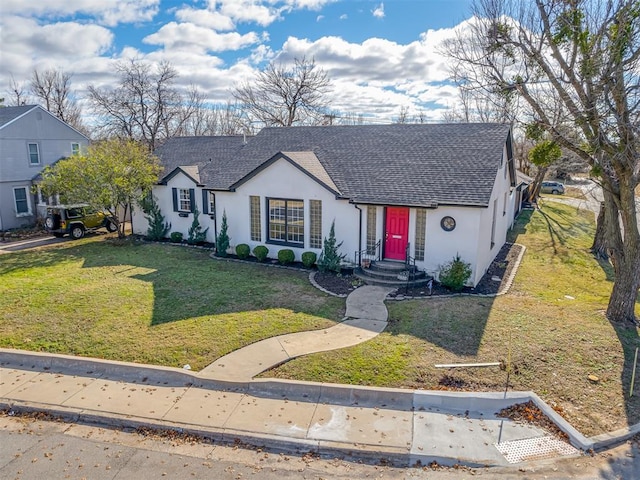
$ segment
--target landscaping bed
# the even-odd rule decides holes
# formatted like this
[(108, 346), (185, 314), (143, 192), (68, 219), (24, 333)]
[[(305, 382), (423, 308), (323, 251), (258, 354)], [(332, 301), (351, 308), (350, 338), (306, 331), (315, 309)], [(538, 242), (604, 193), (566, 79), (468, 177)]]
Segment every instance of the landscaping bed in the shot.
[[(460, 294), (495, 295), (500, 291), (501, 287), (511, 276), (517, 260), (523, 250), (523, 246), (509, 243), (503, 246), (498, 254), (491, 264), (479, 283), (474, 288), (466, 287), (459, 292), (453, 292), (438, 282), (434, 282), (431, 291), (425, 286), (414, 288), (401, 288), (389, 295), (393, 297), (419, 297), (451, 295), (456, 293)], [(342, 275), (329, 272), (317, 272), (314, 278), (317, 283), (326, 290), (336, 294), (348, 294), (364, 282), (352, 275)]]

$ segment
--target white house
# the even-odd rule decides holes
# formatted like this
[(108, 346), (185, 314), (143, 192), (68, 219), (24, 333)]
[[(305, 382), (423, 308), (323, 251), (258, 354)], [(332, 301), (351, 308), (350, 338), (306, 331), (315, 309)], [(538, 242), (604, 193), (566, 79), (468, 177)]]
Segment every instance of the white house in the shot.
[(21, 106), (0, 108), (0, 231), (34, 224), (38, 214), (38, 209), (44, 211), (46, 199), (32, 193), (33, 182), (45, 166), (50, 165), (62, 158), (70, 156), (88, 145), (89, 141), (87, 137), (36, 104)]
[[(265, 128), (254, 137), (180, 137), (170, 139), (156, 151), (165, 168), (165, 176), (152, 191), (173, 231), (182, 232), (186, 238), (195, 207), (201, 212), (200, 222), (209, 229), (207, 240), (214, 243), (225, 211), (232, 244), (266, 245), (272, 258), (283, 248), (292, 248), (298, 260), (304, 251), (321, 252), (323, 241), (334, 221), (337, 240), (343, 242), (341, 250), (350, 259), (357, 259), (359, 252), (375, 253), (381, 259), (404, 261), (408, 255), (415, 259), (417, 267), (436, 277), (440, 266), (458, 255), (472, 266), (471, 284), (476, 285), (504, 243), (516, 211), (516, 174), (513, 162), (510, 125), (502, 124), (422, 124), (418, 125), (377, 125)], [(147, 223), (140, 211), (133, 219), (135, 233), (146, 234)]]

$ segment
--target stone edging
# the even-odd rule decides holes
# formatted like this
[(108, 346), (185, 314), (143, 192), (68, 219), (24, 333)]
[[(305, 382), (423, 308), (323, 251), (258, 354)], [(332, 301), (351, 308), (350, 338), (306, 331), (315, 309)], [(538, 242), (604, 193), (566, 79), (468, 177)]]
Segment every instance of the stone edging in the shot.
[(337, 294), (326, 289), (319, 285), (315, 280), (315, 276), (317, 272), (318, 271), (312, 271), (309, 275), (309, 280), (312, 285), (313, 286), (319, 290), (325, 293), (335, 297), (341, 298), (345, 298), (349, 295), (343, 294)]
[(423, 300), (435, 298), (443, 299), (444, 298), (468, 296), (479, 297), (492, 298), (506, 294), (512, 285), (516, 274), (526, 250), (525, 246), (521, 244), (507, 242), (504, 244), (516, 245), (521, 247), (520, 253), (516, 259), (509, 275), (502, 284), (498, 292), (494, 294), (464, 293), (452, 293), (448, 295), (426, 296), (404, 296), (400, 295), (395, 297), (391, 297), (387, 296), (386, 300), (393, 300), (397, 301), (410, 300)]

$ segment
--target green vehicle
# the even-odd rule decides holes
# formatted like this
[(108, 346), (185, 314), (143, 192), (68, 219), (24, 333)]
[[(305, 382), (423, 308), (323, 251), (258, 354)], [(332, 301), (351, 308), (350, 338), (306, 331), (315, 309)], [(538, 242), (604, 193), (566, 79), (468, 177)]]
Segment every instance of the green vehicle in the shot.
[(113, 218), (103, 212), (94, 210), (87, 205), (80, 204), (78, 205), (60, 205), (47, 207), (47, 213), (44, 225), (46, 230), (57, 237), (61, 237), (68, 233), (73, 239), (80, 239), (88, 232), (96, 230), (100, 228), (105, 228), (110, 232), (115, 232), (118, 228), (116, 223)]

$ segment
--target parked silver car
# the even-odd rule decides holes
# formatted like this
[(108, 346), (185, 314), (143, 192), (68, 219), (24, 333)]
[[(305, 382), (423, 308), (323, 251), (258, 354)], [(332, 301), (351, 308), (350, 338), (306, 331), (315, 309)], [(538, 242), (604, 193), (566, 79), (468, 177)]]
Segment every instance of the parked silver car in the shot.
[(565, 187), (563, 183), (554, 181), (543, 181), (541, 185), (541, 193), (561, 194), (565, 194)]

